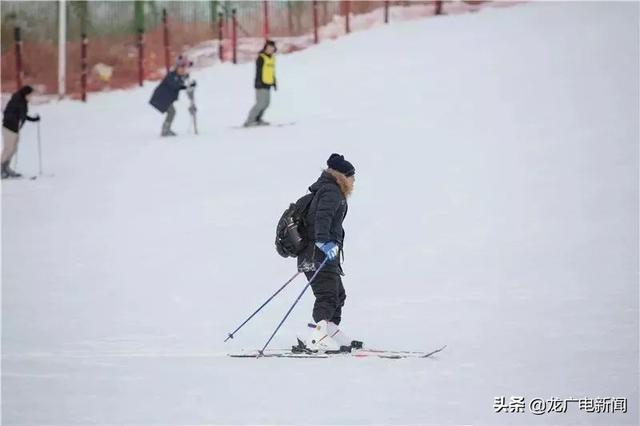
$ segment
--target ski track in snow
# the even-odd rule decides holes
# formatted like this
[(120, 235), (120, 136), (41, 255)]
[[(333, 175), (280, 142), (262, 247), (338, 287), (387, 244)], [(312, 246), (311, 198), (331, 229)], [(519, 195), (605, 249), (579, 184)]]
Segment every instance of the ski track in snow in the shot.
[[(158, 138), (162, 117), (147, 104), (155, 83), (133, 90), (90, 95), (88, 104), (63, 100), (31, 108), (42, 115), (44, 171), (56, 176), (30, 181), (3, 182), (2, 413), (4, 425), (175, 424), (417, 424), (457, 425), (567, 424), (638, 425), (638, 101), (638, 5), (633, 3), (568, 3), (530, 4), (395, 24), (354, 34), (278, 59), (278, 89), (265, 119), (294, 126), (237, 131), (253, 101), (253, 65), (224, 65), (196, 71), (199, 136), (189, 134), (188, 96), (181, 94), (173, 139)], [(300, 277), (226, 345), (222, 340), (293, 273), (294, 263), (278, 257), (273, 247), (274, 228), (281, 211), (316, 179), (330, 152), (342, 152), (357, 167), (356, 186), (346, 221), (344, 330), (374, 348), (429, 351), (446, 344), (448, 349), (432, 359), (236, 360), (223, 354), (261, 347), (304, 285)], [(572, 406), (565, 415), (494, 414), (493, 401), (497, 396), (534, 398), (627, 397), (630, 405), (627, 415), (587, 414)], [(290, 346), (307, 329), (313, 298), (307, 293), (272, 343), (273, 348)], [(36, 127), (27, 122), (21, 136), (18, 168), (26, 175), (37, 174)]]

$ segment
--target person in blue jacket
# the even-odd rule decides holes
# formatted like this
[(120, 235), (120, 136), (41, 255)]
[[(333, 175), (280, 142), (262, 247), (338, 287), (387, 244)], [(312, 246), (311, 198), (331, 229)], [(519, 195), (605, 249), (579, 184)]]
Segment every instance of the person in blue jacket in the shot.
[[(178, 99), (179, 91), (187, 89), (188, 68), (193, 64), (181, 55), (177, 60), (176, 65), (164, 78), (154, 91), (149, 103), (162, 113), (167, 113), (162, 126), (161, 136), (175, 136), (176, 134), (170, 129), (176, 113), (173, 103)], [(195, 81), (191, 81), (188, 87), (195, 87)]]

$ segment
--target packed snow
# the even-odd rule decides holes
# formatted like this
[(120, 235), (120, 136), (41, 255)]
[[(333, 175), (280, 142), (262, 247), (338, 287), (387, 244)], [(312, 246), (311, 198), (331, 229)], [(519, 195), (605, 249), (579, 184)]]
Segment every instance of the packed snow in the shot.
[[(186, 95), (177, 103), (176, 139), (159, 138), (162, 116), (147, 104), (155, 82), (133, 90), (91, 95), (88, 104), (65, 100), (31, 108), (41, 114), (43, 177), (2, 183), (2, 420), (5, 425), (174, 424), (415, 424), (427, 425), (560, 424), (638, 425), (638, 3), (532, 3), (526, 5), (392, 24), (323, 43), (302, 52), (278, 57), (278, 90), (264, 119), (293, 126), (239, 130), (253, 101), (253, 65), (220, 65), (196, 71), (199, 135), (192, 134)], [(447, 349), (430, 359), (231, 359), (226, 353), (261, 347), (305, 284), (301, 276), (226, 344), (224, 338), (295, 272), (295, 261), (279, 258), (273, 244), (276, 219), (316, 179), (332, 151), (342, 153), (356, 166), (356, 187), (346, 220), (344, 331), (375, 349), (429, 350), (448, 344)], [(494, 413), (494, 399), (499, 398), (628, 398), (628, 413), (592, 414), (570, 404), (566, 414)], [(286, 348), (306, 333), (314, 297), (308, 291), (273, 341), (272, 348)], [(28, 122), (23, 129), (17, 168), (28, 176), (37, 174), (37, 126)]]

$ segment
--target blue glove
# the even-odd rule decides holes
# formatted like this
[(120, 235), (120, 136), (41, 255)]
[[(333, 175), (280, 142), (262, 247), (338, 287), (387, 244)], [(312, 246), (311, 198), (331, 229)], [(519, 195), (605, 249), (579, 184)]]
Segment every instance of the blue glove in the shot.
[(316, 242), (316, 246), (325, 254), (326, 258), (330, 261), (334, 259), (338, 256), (339, 252), (339, 247), (333, 240), (328, 242)]

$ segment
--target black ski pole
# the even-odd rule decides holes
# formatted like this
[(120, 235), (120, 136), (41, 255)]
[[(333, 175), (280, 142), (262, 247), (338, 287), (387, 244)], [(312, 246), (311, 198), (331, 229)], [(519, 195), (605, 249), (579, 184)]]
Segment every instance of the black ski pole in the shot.
[(260, 349), (257, 357), (264, 355), (264, 352), (268, 345), (274, 337), (287, 318), (290, 314), (295, 306), (299, 301), (307, 289), (313, 282), (316, 277), (328, 261), (328, 258), (325, 259), (305, 286), (284, 317), (278, 325), (271, 336), (265, 344), (261, 351)]
[(265, 306), (276, 296), (289, 284), (301, 273), (299, 271), (293, 276), (269, 298), (239, 326), (232, 332), (228, 334), (228, 336), (225, 340), (225, 342), (229, 340), (234, 338), (234, 334), (238, 331), (249, 321)]

